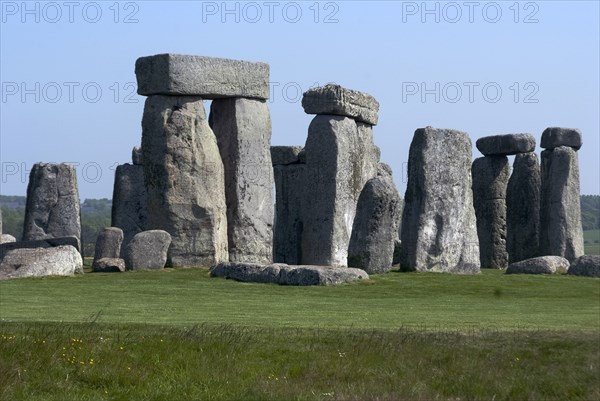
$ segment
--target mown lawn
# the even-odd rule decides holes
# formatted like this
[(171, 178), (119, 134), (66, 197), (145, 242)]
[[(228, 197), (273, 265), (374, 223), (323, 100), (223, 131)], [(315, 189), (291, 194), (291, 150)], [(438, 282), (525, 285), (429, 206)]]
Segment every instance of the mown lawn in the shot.
[(600, 400), (600, 280), (582, 277), (505, 275), (502, 271), (486, 270), (475, 276), (437, 274), (395, 273), (372, 277), (371, 281), (333, 287), (291, 287), (243, 283), (209, 277), (206, 269), (168, 269), (157, 271), (110, 274), (88, 273), (77, 277), (24, 279), (0, 282), (0, 400), (294, 400)]

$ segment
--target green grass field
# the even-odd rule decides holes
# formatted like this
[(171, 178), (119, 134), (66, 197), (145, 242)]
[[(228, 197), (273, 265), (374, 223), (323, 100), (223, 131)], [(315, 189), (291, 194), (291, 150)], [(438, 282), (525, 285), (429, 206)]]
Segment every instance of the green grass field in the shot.
[(600, 255), (600, 230), (586, 230), (583, 232), (584, 236), (584, 253), (587, 255)]
[(206, 269), (167, 269), (158, 271), (111, 274), (90, 273), (75, 277), (19, 279), (0, 283), (0, 399), (5, 400), (197, 400), (261, 399), (336, 400), (515, 400), (587, 400), (600, 398), (600, 280), (585, 277), (504, 275), (501, 271), (484, 270), (481, 275), (469, 276), (394, 272), (372, 277), (370, 281), (332, 287), (290, 287), (244, 283), (209, 277)]

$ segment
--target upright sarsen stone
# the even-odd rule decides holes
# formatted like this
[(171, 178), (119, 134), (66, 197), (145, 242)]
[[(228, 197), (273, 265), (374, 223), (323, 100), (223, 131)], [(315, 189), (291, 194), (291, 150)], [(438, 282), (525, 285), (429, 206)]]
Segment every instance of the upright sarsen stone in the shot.
[(167, 266), (208, 266), (228, 260), (227, 241), (227, 226), (223, 167), (216, 139), (207, 121), (202, 98), (189, 96), (168, 96), (154, 95), (146, 100), (142, 124), (142, 150), (144, 162), (144, 172), (148, 201), (148, 213), (146, 229), (166, 231), (173, 238), (168, 253)]
[(572, 262), (584, 253), (584, 246), (580, 206), (580, 188), (577, 152), (573, 148), (565, 146), (559, 146), (552, 149), (541, 151), (541, 189), (540, 224), (540, 250), (542, 255), (550, 255), (561, 256)]
[(122, 245), (120, 249), (120, 257), (124, 259), (124, 252), (126, 247), (134, 236), (138, 233), (146, 230), (148, 213), (147, 208), (147, 194), (144, 181), (144, 171), (143, 166), (139, 165), (124, 164), (118, 166), (115, 172), (115, 178), (113, 191), (112, 212), (112, 226), (120, 228), (123, 232), (123, 238)]
[(348, 247), (358, 199), (365, 183), (371, 178), (375, 177), (379, 160), (379, 152), (373, 142), (371, 126), (364, 124), (358, 124), (351, 118), (333, 115), (318, 115), (312, 121), (309, 127), (305, 149), (306, 159), (306, 181), (303, 189), (305, 217), (303, 217), (304, 227), (302, 238), (302, 263), (307, 264), (331, 266), (347, 266)]
[(408, 180), (404, 204), (401, 239), (401, 269), (407, 271), (425, 271), (463, 273), (476, 273), (480, 272), (479, 249), (471, 183), (471, 140), (465, 132), (427, 127), (416, 130), (410, 147), (408, 166)]
[(541, 184), (540, 167), (537, 155), (531, 151), (531, 153), (516, 154), (513, 164), (513, 171), (508, 182), (506, 195), (507, 211), (506, 245), (510, 264), (539, 256), (539, 240), (540, 196)]
[(81, 241), (80, 204), (77, 183), (76, 171), (74, 167), (64, 163), (60, 164), (38, 163), (32, 167), (28, 184), (23, 236), (23, 241), (72, 236)]
[(273, 173), (270, 148), (271, 130), (271, 121), (268, 106), (265, 101), (240, 98), (214, 100), (211, 105), (210, 124), (215, 134), (225, 170), (225, 192), (227, 208), (229, 258), (230, 262), (271, 263), (273, 259), (273, 226), (274, 212), (273, 189)]
[(303, 228), (302, 211), (304, 210), (303, 203), (303, 186), (305, 182), (305, 164), (292, 164), (288, 165), (276, 165), (273, 167), (276, 187), (276, 216), (274, 226), (274, 234), (273, 243), (274, 251), (273, 255), (275, 263), (285, 263), (291, 265), (297, 265), (301, 264), (302, 258), (302, 236)]
[(507, 156), (487, 156), (475, 159), (472, 165), (473, 193), (473, 200), (477, 221), (477, 229), (479, 242), (481, 268), (493, 268), (500, 269), (508, 267), (508, 256), (506, 248), (506, 221), (507, 217), (506, 200), (506, 193), (510, 172), (509, 162)]

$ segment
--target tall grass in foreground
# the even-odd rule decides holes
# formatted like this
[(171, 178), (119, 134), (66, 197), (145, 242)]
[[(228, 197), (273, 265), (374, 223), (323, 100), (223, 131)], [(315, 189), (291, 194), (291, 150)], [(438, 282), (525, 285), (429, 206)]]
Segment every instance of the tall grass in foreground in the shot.
[(600, 354), (598, 331), (495, 331), (475, 330), (471, 332), (401, 330), (335, 330), (245, 327), (226, 325), (204, 325), (189, 327), (174, 327), (129, 324), (111, 325), (100, 324), (16, 323), (2, 322), (0, 326), (0, 399), (6, 400), (294, 400), (600, 400)]

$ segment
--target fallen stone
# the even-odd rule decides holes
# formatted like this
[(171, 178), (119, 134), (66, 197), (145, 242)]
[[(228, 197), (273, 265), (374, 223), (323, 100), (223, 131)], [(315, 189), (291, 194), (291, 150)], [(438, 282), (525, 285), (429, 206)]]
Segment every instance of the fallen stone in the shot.
[(227, 213), (225, 197), (224, 171), (215, 136), (208, 124), (202, 99), (198, 97), (156, 96), (149, 97), (146, 101), (142, 123), (142, 150), (144, 157), (144, 176), (148, 200), (146, 229), (161, 229), (171, 234), (172, 240), (168, 258), (168, 265), (174, 267), (210, 266), (228, 259), (227, 232)]
[(509, 162), (507, 156), (487, 156), (476, 159), (472, 164), (473, 194), (473, 203), (475, 208), (480, 255), (480, 264), (482, 268), (489, 268), (502, 269), (508, 267), (508, 256), (506, 248), (506, 221), (507, 217), (506, 200), (506, 191), (510, 173)]
[(120, 258), (100, 258), (102, 259), (95, 260), (92, 265), (92, 272), (124, 272), (126, 269), (126, 265), (124, 260)]
[(585, 255), (579, 257), (572, 263), (567, 272), (568, 274), (573, 275), (583, 276), (596, 277), (600, 278), (600, 255)]
[(265, 99), (269, 99), (269, 65), (264, 63), (187, 55), (171, 54), (154, 55), (137, 59), (135, 69), (139, 95), (189, 95), (198, 96), (208, 99), (215, 99), (227, 97), (239, 97)]
[(28, 187), (23, 236), (24, 241), (72, 236), (81, 241), (80, 203), (77, 185), (76, 171), (74, 167), (65, 163), (61, 164), (38, 163), (33, 165), (30, 175)]
[(16, 238), (13, 236), (9, 234), (0, 234), (0, 244), (11, 243), (12, 243), (16, 242)]
[(389, 272), (392, 266), (394, 251), (394, 244), (397, 237), (397, 224), (401, 210), (401, 200), (392, 178), (391, 169), (388, 165), (380, 163), (377, 177), (370, 179), (365, 185), (359, 197), (350, 240), (348, 254), (348, 266), (359, 268), (370, 274), (377, 274)]
[(17, 249), (27, 249), (46, 248), (50, 248), (62, 246), (71, 246), (75, 248), (79, 251), (79, 240), (75, 237), (63, 237), (59, 238), (48, 238), (43, 240), (21, 241), (12, 242), (4, 243), (0, 245), (0, 259), (4, 255), (9, 251)]
[(108, 227), (101, 230), (96, 240), (94, 261), (105, 258), (115, 259), (120, 257), (122, 241), (123, 241), (123, 232), (120, 228), (114, 227)]
[(560, 146), (550, 150), (541, 151), (541, 194), (540, 217), (540, 254), (545, 255), (552, 255), (561, 256), (572, 262), (584, 253), (584, 245), (580, 206), (580, 184), (577, 152), (572, 147)]
[(302, 105), (306, 114), (329, 115), (336, 115), (349, 117), (354, 119), (358, 122), (363, 122), (372, 125), (376, 125), (378, 121), (378, 116), (379, 104), (375, 98), (365, 93), (344, 88), (338, 85), (330, 84), (325, 86), (310, 89), (303, 94)]
[(329, 115), (317, 115), (310, 124), (306, 144), (306, 159), (305, 182), (302, 188), (304, 198), (303, 203), (306, 212), (303, 216), (302, 251), (302, 264), (333, 266), (347, 266), (348, 249), (358, 198), (366, 182), (376, 176), (379, 159), (379, 150), (374, 144), (370, 126), (356, 122), (348, 117)]
[(401, 269), (405, 271), (423, 271), (461, 273), (480, 273), (479, 249), (471, 183), (471, 141), (465, 132), (428, 127), (416, 130), (409, 151), (407, 191), (405, 195), (401, 237)]
[(125, 263), (128, 270), (159, 269), (163, 269), (167, 261), (167, 252), (171, 243), (171, 236), (167, 232), (160, 230), (150, 230), (136, 234), (127, 246), (125, 253)]
[(522, 134), (512, 134), (488, 136), (480, 138), (476, 141), (476, 146), (479, 151), (486, 156), (504, 156), (533, 152), (535, 149), (536, 142), (534, 137), (530, 134), (520, 133)]
[(368, 274), (362, 270), (353, 268), (340, 268), (325, 266), (313, 266), (307, 265), (291, 266), (284, 264), (271, 264), (265, 265), (249, 263), (230, 263), (221, 263), (211, 268), (211, 277), (217, 277), (228, 278), (244, 282), (269, 283), (284, 285), (302, 286), (325, 285), (332, 285), (346, 283), (358, 280), (365, 280), (369, 279)]
[(227, 208), (227, 225), (229, 261), (236, 262), (271, 263), (273, 259), (273, 229), (274, 209), (273, 190), (274, 182), (270, 149), (271, 131), (271, 121), (268, 106), (265, 101), (239, 98), (213, 100), (211, 105), (210, 124), (215, 134), (225, 170), (225, 193)]
[(301, 263), (302, 257), (302, 238), (303, 226), (302, 213), (304, 209), (303, 204), (303, 200), (304, 196), (302, 187), (305, 183), (305, 170), (306, 166), (303, 164), (293, 164), (289, 165), (278, 165), (274, 166), (274, 174), (276, 190), (276, 216), (274, 226), (273, 242), (274, 252), (274, 261), (280, 263), (286, 263), (292, 265), (297, 265)]
[(566, 146), (574, 148), (576, 150), (580, 149), (582, 145), (582, 136), (580, 130), (574, 129), (555, 127), (549, 127), (551, 128), (546, 128), (542, 134), (541, 141), (541, 147), (545, 149), (552, 149), (561, 146)]
[(12, 249), (0, 255), (0, 280), (2, 280), (25, 277), (54, 276), (69, 276), (78, 273), (83, 273), (83, 262), (79, 251), (74, 247), (67, 245), (50, 248), (20, 248)]
[(299, 156), (300, 152), (304, 149), (300, 146), (271, 146), (270, 149), (271, 157), (273, 166), (280, 165), (286, 165), (300, 163)]
[(145, 230), (147, 225), (147, 194), (144, 182), (144, 173), (143, 166), (137, 165), (124, 164), (116, 167), (112, 204), (112, 226), (120, 228), (123, 232), (123, 240), (121, 246), (120, 257), (124, 259), (124, 252), (127, 245), (136, 234)]
[(542, 256), (517, 262), (509, 265), (508, 269), (506, 270), (506, 274), (543, 274), (566, 273), (570, 263), (564, 258), (557, 256)]
[(540, 167), (537, 155), (531, 151), (531, 153), (516, 154), (513, 164), (513, 170), (507, 186), (506, 201), (507, 213), (506, 244), (509, 260), (509, 264), (539, 256), (539, 240), (540, 192), (541, 188)]
[(132, 163), (135, 165), (143, 165), (143, 155), (140, 147), (134, 147), (132, 150)]

